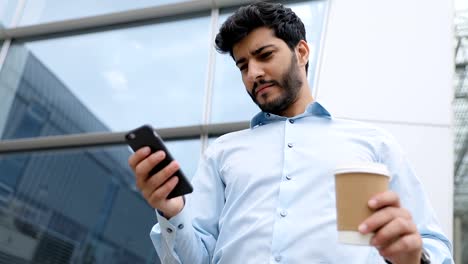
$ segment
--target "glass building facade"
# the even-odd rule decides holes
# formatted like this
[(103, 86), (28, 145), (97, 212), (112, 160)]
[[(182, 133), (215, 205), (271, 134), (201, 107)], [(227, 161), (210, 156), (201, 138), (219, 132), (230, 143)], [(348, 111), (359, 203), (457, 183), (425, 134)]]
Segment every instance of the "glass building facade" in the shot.
[[(188, 127), (218, 124), (229, 126), (238, 122), (247, 122), (258, 110), (245, 92), (237, 69), (229, 56), (216, 54), (212, 40), (220, 25), (233, 10), (232, 4), (223, 8), (193, 5), (187, 1), (76, 1), (72, 4), (54, 0), (40, 1), (7, 0), (0, 3), (0, 25), (18, 35), (2, 35), (0, 57), (0, 136), (1, 140), (38, 139), (48, 136), (82, 135), (92, 133), (109, 134), (127, 131), (143, 124), (150, 124), (159, 129), (183, 130)], [(91, 146), (9, 153), (0, 153), (0, 263), (160, 263), (149, 238), (149, 231), (156, 221), (154, 210), (148, 206), (136, 189), (134, 179), (127, 162), (131, 151), (125, 144), (117, 144), (106, 146)], [(311, 49), (309, 80), (313, 88), (327, 6), (326, 0), (285, 2), (304, 20)], [(209, 133), (201, 129), (201, 133), (193, 133), (181, 139), (166, 141), (169, 149), (181, 165), (187, 176), (192, 177), (195, 172), (200, 155), (211, 140)], [(87, 21), (101, 20), (108, 22), (86, 28)], [(169, 9), (167, 15), (157, 15)], [(81, 25), (80, 29), (69, 25)]]

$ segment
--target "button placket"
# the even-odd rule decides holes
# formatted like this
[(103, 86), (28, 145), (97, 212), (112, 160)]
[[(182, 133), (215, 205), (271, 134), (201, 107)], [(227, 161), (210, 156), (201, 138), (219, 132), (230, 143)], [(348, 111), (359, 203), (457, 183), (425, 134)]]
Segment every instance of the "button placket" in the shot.
[(279, 263), (284, 262), (284, 258), (280, 254), (288, 242), (287, 238), (288, 236), (288, 228), (291, 224), (289, 219), (294, 213), (289, 211), (293, 195), (290, 190), (294, 188), (291, 183), (285, 181), (292, 179), (289, 175), (291, 168), (289, 167), (294, 165), (289, 163), (291, 163), (291, 159), (294, 155), (293, 149), (294, 145), (293, 143), (295, 139), (293, 136), (295, 127), (291, 125), (294, 121), (291, 124), (291, 119), (285, 119), (282, 124), (283, 124), (284, 133), (283, 140), (283, 167), (281, 172), (282, 176), (282, 181), (279, 187), (278, 201), (276, 209), (275, 223), (273, 229), (273, 241), (271, 247), (270, 263)]

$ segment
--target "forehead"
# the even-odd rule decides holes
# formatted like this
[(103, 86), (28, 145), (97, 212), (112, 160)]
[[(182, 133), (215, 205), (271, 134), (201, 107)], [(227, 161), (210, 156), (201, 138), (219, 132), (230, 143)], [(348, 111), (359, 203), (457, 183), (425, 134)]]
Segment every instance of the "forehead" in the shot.
[(283, 41), (275, 36), (273, 30), (265, 27), (261, 27), (256, 29), (251, 32), (245, 37), (240, 41), (233, 46), (233, 55), (235, 60), (241, 57), (244, 57), (261, 47), (272, 44), (278, 46), (282, 44), (287, 45)]

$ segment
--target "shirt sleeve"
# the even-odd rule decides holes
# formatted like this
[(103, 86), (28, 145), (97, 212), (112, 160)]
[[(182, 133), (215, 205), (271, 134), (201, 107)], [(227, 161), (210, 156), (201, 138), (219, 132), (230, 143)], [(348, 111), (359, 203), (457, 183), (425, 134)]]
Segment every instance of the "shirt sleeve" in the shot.
[(219, 231), (218, 228), (219, 216), (224, 205), (224, 185), (219, 176), (216, 162), (210, 158), (211, 149), (207, 149), (201, 159), (196, 173), (192, 181), (194, 189), (193, 193), (186, 195), (186, 203), (182, 211), (177, 215), (168, 220), (156, 211), (158, 222), (151, 230), (150, 236), (154, 246), (162, 263), (172, 264), (179, 263), (201, 264), (210, 263), (214, 252)]
[(391, 135), (384, 133), (384, 137), (381, 142), (380, 157), (380, 162), (384, 163), (388, 168), (392, 177), (389, 188), (399, 194), (401, 205), (408, 210), (409, 210), (418, 229), (423, 241), (423, 247), (429, 255), (432, 263), (448, 264), (453, 263), (452, 253), (452, 246), (449, 240), (444, 234), (440, 227), (434, 211), (424, 190), (422, 184), (412, 169), (402, 149)]

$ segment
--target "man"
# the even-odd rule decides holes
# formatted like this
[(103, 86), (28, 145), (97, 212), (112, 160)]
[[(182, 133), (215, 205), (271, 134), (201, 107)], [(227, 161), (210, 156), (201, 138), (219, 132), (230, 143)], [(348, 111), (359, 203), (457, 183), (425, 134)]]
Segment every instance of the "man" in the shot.
[[(239, 9), (222, 26), (216, 40), (218, 51), (230, 53), (240, 71), (247, 92), (262, 111), (252, 119), (250, 129), (232, 133), (220, 137), (205, 151), (193, 180), (194, 193), (184, 197), (165, 199), (178, 181), (177, 177), (169, 177), (180, 167), (175, 161), (150, 178), (147, 173), (166, 155), (160, 151), (149, 156), (149, 148), (142, 148), (129, 158), (129, 163), (136, 175), (137, 186), (150, 205), (157, 210), (158, 222), (150, 234), (162, 263), (384, 263), (405, 264), (428, 263), (452, 263), (450, 242), (441, 232), (419, 180), (415, 177), (396, 142), (387, 133), (365, 124), (333, 118), (326, 109), (313, 99), (307, 80), (309, 48), (306, 42), (304, 25), (290, 9), (278, 4), (260, 2)], [(333, 168), (342, 161), (369, 161), (386, 164), (392, 175), (389, 191), (377, 195), (369, 201), (369, 206), (375, 212), (358, 227), (362, 234), (375, 233), (370, 247), (346, 245), (337, 242)]]

